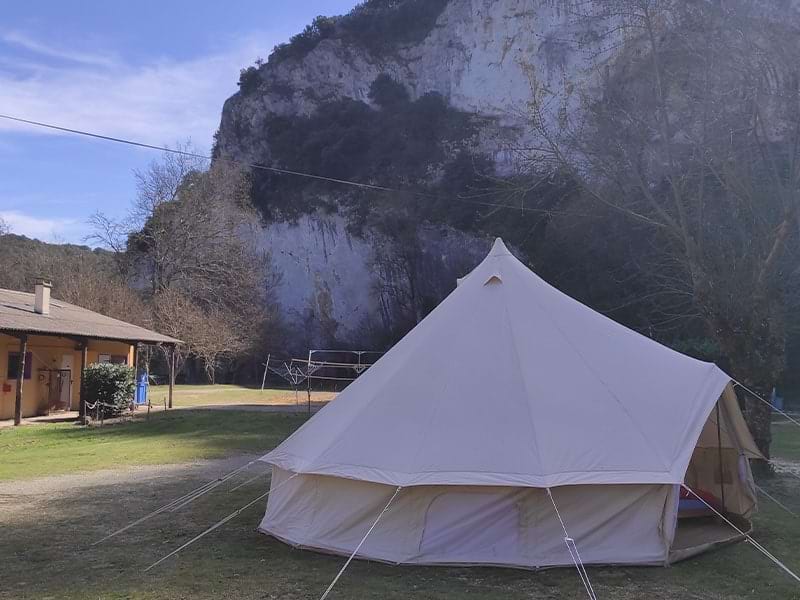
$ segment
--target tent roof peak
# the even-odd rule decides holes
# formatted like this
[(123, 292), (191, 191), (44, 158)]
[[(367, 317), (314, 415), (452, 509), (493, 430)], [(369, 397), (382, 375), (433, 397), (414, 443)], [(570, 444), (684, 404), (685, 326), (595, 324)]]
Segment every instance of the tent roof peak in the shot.
[(489, 256), (511, 256), (511, 253), (506, 246), (501, 238), (497, 237), (490, 251)]

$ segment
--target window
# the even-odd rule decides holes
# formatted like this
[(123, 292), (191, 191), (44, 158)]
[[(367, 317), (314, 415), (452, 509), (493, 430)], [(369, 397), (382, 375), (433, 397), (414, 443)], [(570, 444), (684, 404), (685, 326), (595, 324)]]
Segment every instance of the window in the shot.
[[(19, 357), (19, 352), (8, 352), (7, 375), (7, 379), (12, 380), (17, 379), (18, 375)], [(25, 356), (24, 379), (31, 379), (32, 367), (32, 352), (27, 352)]]
[(127, 356), (123, 355), (99, 354), (98, 357), (98, 362), (101, 363), (123, 364), (127, 364)]

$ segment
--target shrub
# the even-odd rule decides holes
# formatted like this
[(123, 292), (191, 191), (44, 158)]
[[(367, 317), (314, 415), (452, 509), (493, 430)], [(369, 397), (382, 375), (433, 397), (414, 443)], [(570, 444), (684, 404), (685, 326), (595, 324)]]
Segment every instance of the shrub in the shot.
[(302, 32), (291, 37), (289, 42), (277, 45), (270, 56), (270, 59), (279, 61), (290, 58), (302, 58), (310, 52), (324, 39), (334, 36), (336, 29), (336, 19), (332, 17), (318, 16)]
[(255, 91), (258, 87), (260, 82), (259, 69), (255, 66), (250, 66), (244, 69), (241, 69), (238, 85), (242, 94), (247, 94)]
[(390, 108), (396, 105), (407, 104), (410, 100), (408, 92), (403, 84), (396, 81), (387, 74), (380, 74), (371, 84), (368, 96), (371, 101), (382, 108)]
[(421, 42), (431, 32), (438, 18), (448, 3), (448, 0), (368, 0), (354, 9), (351, 13), (342, 19), (341, 26), (348, 38), (376, 53), (384, 53), (401, 44), (412, 44)]
[(342, 39), (348, 43), (366, 48), (377, 55), (391, 52), (397, 45), (419, 43), (430, 33), (449, 0), (367, 0), (354, 8), (350, 13), (341, 17), (318, 17), (300, 33), (290, 38), (290, 42), (277, 45), (270, 56), (270, 61), (280, 61), (292, 58), (302, 59), (324, 39)]
[[(86, 396), (87, 408), (99, 401), (102, 416), (107, 417), (119, 415), (128, 408), (133, 398), (135, 389), (134, 372), (133, 368), (123, 364), (101, 363), (88, 365), (83, 372), (83, 386), (82, 391)], [(93, 416), (96, 412), (92, 410), (88, 413)]]
[[(436, 180), (438, 171), (453, 158), (452, 147), (462, 144), (474, 134), (474, 119), (468, 114), (451, 107), (439, 93), (429, 93), (413, 101), (402, 85), (384, 73), (374, 81), (370, 89), (370, 98), (378, 107), (373, 108), (363, 102), (347, 98), (324, 103), (310, 116), (271, 116), (265, 124), (264, 137), (269, 140), (272, 158), (277, 165), (330, 177), (364, 182), (379, 181), (392, 186), (405, 187), (425, 186)], [(341, 188), (299, 178), (289, 178), (264, 172), (254, 173), (253, 202), (266, 219), (291, 219), (318, 206), (320, 197), (335, 189), (335, 195), (342, 200)], [(447, 194), (456, 194), (461, 190), (449, 188)]]

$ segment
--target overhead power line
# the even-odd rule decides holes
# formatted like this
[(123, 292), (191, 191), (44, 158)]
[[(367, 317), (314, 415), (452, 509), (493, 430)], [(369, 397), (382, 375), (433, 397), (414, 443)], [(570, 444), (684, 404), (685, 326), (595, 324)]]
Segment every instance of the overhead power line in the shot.
[(550, 214), (567, 214), (578, 216), (564, 211), (541, 209), (526, 207), (522, 204), (516, 205), (481, 201), (474, 198), (485, 197), (485, 193), (472, 196), (464, 196), (448, 197), (415, 190), (403, 189), (336, 178), (256, 163), (223, 157), (215, 159), (211, 156), (185, 150), (155, 145), (119, 137), (110, 136), (78, 129), (61, 126), (50, 123), (26, 119), (10, 115), (0, 114), (1, 119), (33, 126), (96, 139), (200, 159), (209, 161), (218, 160), (251, 168), (286, 175), (316, 180), (386, 193), (411, 195), (422, 198), (437, 200), (455, 201), (475, 205), (516, 210), (523, 212)]

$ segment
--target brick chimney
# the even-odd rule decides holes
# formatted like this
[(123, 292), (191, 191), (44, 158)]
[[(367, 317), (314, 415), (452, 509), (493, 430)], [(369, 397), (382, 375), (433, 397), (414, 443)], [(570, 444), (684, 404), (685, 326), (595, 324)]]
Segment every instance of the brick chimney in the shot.
[(50, 300), (51, 282), (46, 279), (40, 278), (36, 280), (35, 287), (35, 296), (34, 309), (37, 314), (48, 315), (50, 312)]

